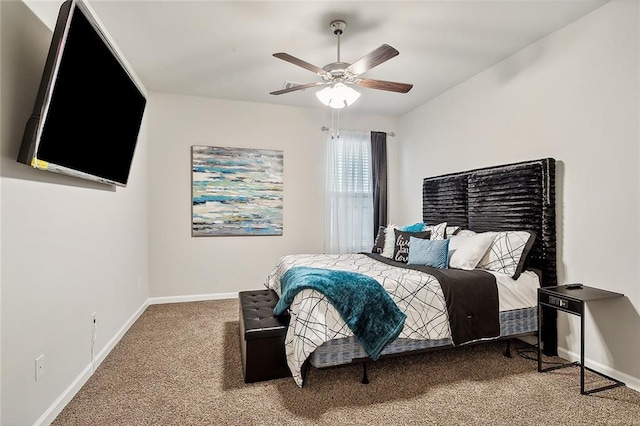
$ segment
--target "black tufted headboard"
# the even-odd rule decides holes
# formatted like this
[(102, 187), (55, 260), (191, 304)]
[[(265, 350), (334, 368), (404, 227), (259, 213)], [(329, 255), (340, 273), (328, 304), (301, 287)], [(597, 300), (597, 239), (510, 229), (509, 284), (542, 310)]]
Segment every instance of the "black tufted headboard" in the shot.
[[(542, 286), (557, 286), (556, 251), (555, 161), (552, 157), (544, 159), (491, 167), (425, 178), (423, 182), (423, 222), (430, 224), (445, 222), (478, 232), (509, 230), (533, 230), (536, 234), (536, 239), (530, 253), (529, 266), (542, 270)], [(557, 345), (555, 311), (545, 310), (543, 314), (544, 320), (542, 334), (545, 351), (548, 355), (555, 354)]]

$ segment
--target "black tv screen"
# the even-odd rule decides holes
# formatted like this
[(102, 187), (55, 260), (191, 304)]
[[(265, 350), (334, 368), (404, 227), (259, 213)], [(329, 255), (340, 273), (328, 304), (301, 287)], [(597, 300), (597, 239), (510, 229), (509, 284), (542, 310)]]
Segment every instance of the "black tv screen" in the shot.
[(83, 3), (75, 0), (68, 0), (61, 7), (32, 116), (28, 121), (23, 139), (18, 161), (40, 169), (63, 173), (110, 184), (126, 187), (147, 99)]

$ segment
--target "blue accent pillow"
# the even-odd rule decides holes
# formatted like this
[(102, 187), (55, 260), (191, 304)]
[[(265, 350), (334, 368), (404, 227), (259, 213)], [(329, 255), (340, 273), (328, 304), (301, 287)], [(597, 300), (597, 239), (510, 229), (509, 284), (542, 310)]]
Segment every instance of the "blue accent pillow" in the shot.
[(426, 227), (425, 223), (419, 222), (421, 223), (417, 223), (398, 228), (399, 230), (407, 232), (420, 232), (424, 231)]
[(411, 265), (421, 265), (444, 269), (448, 269), (448, 252), (449, 240), (426, 240), (414, 237), (410, 237), (408, 261), (407, 263)]

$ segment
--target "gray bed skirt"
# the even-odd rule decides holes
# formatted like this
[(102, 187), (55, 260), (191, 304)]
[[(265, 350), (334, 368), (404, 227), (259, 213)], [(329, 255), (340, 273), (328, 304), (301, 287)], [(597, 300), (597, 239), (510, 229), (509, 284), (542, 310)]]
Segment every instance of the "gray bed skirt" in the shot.
[[(310, 364), (317, 368), (323, 368), (352, 363), (355, 360), (367, 358), (367, 354), (353, 336), (346, 338), (336, 339), (324, 343), (313, 352), (309, 359)], [(500, 336), (496, 339), (537, 332), (537, 306), (523, 309), (500, 312)], [(447, 346), (451, 346), (452, 342), (450, 338), (435, 340), (422, 340), (399, 338), (392, 342), (382, 351), (381, 356)]]

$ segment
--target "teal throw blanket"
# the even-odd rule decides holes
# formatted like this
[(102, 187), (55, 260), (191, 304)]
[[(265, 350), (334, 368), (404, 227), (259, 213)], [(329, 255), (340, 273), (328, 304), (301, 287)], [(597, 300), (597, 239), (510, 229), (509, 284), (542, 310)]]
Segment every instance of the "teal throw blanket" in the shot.
[(395, 339), (400, 334), (406, 318), (382, 286), (374, 279), (358, 273), (307, 267), (295, 267), (288, 270), (281, 278), (281, 297), (274, 310), (274, 315), (279, 315), (285, 312), (292, 302), (296, 294), (304, 289), (313, 289), (325, 295), (328, 300), (336, 309), (371, 359), (376, 360), (386, 345)]

